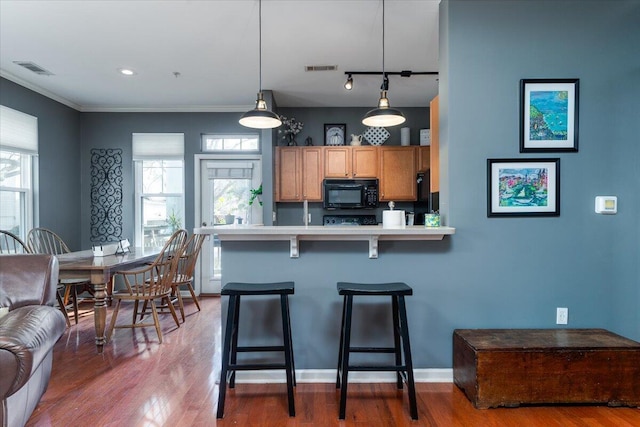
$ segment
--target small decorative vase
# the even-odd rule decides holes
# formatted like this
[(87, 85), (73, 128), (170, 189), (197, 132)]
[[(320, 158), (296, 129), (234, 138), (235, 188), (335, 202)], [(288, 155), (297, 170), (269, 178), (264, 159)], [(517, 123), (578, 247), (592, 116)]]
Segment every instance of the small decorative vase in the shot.
[(287, 145), (290, 146), (297, 146), (297, 141), (296, 143), (295, 136), (293, 134), (289, 134), (288, 137), (288, 141)]

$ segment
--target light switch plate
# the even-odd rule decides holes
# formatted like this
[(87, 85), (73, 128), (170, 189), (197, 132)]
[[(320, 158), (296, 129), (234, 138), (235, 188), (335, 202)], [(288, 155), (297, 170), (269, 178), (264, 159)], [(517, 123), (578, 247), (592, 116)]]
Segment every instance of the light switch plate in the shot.
[(595, 212), (601, 214), (617, 214), (617, 196), (596, 196), (595, 201)]

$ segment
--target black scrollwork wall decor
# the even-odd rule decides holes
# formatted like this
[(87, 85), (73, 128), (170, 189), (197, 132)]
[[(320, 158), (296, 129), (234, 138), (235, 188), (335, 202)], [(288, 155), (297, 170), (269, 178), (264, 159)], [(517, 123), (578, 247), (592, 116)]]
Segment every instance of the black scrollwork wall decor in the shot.
[(122, 149), (91, 149), (91, 241), (98, 243), (116, 241), (122, 239), (122, 186), (123, 182), (122, 171)]

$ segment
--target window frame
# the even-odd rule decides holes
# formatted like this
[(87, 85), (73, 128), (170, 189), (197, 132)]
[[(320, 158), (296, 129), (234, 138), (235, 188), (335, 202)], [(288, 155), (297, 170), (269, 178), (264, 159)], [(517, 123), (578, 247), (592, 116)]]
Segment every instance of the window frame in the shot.
[[(201, 152), (207, 154), (246, 154), (250, 155), (262, 153), (262, 139), (260, 133), (241, 133), (237, 134), (231, 133), (201, 133)], [(234, 149), (208, 149), (205, 142), (207, 138), (216, 139), (257, 139), (257, 144), (258, 148), (254, 150)]]

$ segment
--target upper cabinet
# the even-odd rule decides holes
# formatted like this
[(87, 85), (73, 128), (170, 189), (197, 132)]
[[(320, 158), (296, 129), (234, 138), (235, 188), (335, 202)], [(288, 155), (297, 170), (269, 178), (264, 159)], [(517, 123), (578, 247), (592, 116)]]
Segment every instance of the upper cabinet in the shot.
[(417, 158), (417, 172), (424, 173), (430, 170), (430, 146), (417, 146), (418, 153)]
[(376, 178), (378, 174), (378, 151), (375, 146), (346, 146), (342, 147), (325, 147), (324, 169), (324, 178)]
[(429, 147), (408, 146), (378, 146), (302, 147), (295, 146), (291, 147), (276, 147), (275, 168), (275, 202), (299, 202), (305, 200), (316, 202), (323, 201), (322, 182), (325, 178), (355, 179), (362, 178), (379, 178), (379, 189), (380, 201), (415, 201), (417, 197), (416, 175), (418, 170), (429, 170)]
[(430, 158), (430, 189), (433, 194), (439, 192), (439, 99), (437, 95), (430, 103), (430, 121), (431, 135)]
[(276, 147), (276, 170), (275, 202), (293, 202), (306, 200), (311, 201), (322, 201), (322, 191), (323, 169), (324, 158), (323, 147), (289, 147)]
[(380, 201), (415, 201), (417, 197), (416, 172), (416, 147), (386, 146), (388, 147), (380, 147), (380, 187), (379, 191), (380, 195)]

